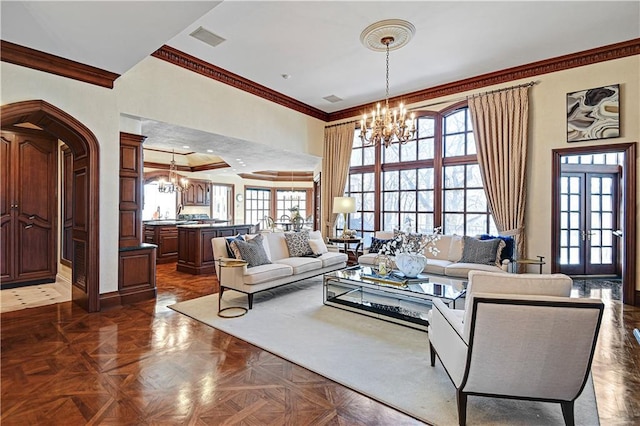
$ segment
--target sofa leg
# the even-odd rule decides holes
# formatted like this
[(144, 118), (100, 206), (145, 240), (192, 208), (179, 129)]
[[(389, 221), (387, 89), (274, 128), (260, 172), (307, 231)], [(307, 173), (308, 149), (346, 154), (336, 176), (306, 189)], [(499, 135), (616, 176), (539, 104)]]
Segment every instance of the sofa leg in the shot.
[(466, 411), (467, 399), (467, 395), (459, 389), (457, 389), (456, 392), (457, 405), (458, 409), (459, 425), (464, 426), (466, 425)]
[(253, 303), (253, 293), (249, 293), (248, 296), (248, 303), (249, 309), (252, 309)]
[(429, 341), (430, 357), (430, 362), (432, 367), (436, 366), (435, 365), (436, 357), (436, 353), (431, 341)]
[(574, 403), (573, 401), (569, 401), (567, 402), (561, 402), (561, 404), (562, 412), (565, 423), (566, 426), (574, 426), (575, 422), (574, 415)]

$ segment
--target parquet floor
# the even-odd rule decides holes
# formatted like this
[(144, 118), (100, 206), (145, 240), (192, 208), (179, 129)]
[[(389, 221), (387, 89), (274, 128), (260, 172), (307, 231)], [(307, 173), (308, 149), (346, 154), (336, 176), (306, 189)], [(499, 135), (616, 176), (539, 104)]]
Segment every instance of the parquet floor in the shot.
[[(69, 302), (1, 314), (1, 424), (6, 425), (81, 425), (85, 424), (150, 425), (186, 424), (191, 425), (311, 425), (409, 425), (421, 423), (401, 413), (242, 341), (166, 308), (169, 304), (216, 292), (215, 279), (176, 272), (174, 264), (158, 265), (158, 299), (89, 315)], [(633, 327), (640, 327), (640, 309), (610, 301), (607, 307), (593, 368), (599, 411), (603, 425), (640, 424), (640, 348), (632, 334)]]

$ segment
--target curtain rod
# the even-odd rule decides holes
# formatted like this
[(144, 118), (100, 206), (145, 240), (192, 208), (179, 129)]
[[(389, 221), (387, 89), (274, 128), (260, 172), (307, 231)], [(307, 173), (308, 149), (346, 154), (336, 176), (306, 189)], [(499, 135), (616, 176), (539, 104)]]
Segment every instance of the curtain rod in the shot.
[[(423, 108), (433, 106), (450, 103), (454, 103), (459, 102), (464, 100), (468, 100), (475, 97), (499, 92), (523, 87), (530, 87), (536, 85), (540, 83), (539, 79), (538, 81), (530, 81), (530, 82), (517, 85), (474, 94), (466, 96), (453, 99), (446, 100), (425, 104), (410, 108), (408, 111), (412, 111)], [(344, 122), (336, 124), (325, 126), (325, 129), (328, 128), (351, 123), (359, 123), (362, 119), (355, 119), (353, 120)]]

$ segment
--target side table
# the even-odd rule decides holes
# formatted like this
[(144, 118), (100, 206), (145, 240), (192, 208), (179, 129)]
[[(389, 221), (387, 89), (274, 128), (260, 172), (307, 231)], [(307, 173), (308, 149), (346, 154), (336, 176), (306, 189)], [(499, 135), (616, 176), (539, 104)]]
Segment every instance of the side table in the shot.
[[(360, 254), (362, 254), (362, 238), (349, 238), (333, 237), (329, 237), (328, 240), (330, 243), (341, 244), (344, 246), (343, 251), (348, 255), (352, 252), (355, 258), (353, 264), (357, 264), (357, 261)], [(350, 244), (356, 244), (355, 248), (351, 252), (349, 249)]]
[(519, 264), (532, 265), (539, 265), (539, 273), (542, 274), (542, 268), (546, 263), (544, 260), (544, 256), (537, 256), (538, 259), (517, 259), (513, 261), (514, 267), (514, 272), (518, 271), (517, 270), (516, 264), (519, 263)]
[[(231, 268), (244, 267), (249, 264), (243, 260), (225, 260), (219, 259), (220, 273), (218, 280), (220, 285), (219, 290), (218, 312), (217, 315), (223, 318), (232, 318), (239, 317), (244, 315), (248, 312), (247, 308), (239, 306), (234, 306), (223, 308), (221, 308), (221, 302), (224, 290), (224, 288), (221, 283), (222, 277), (224, 275), (223, 270), (225, 268)], [(236, 313), (229, 314), (229, 312), (235, 310), (240, 311)]]

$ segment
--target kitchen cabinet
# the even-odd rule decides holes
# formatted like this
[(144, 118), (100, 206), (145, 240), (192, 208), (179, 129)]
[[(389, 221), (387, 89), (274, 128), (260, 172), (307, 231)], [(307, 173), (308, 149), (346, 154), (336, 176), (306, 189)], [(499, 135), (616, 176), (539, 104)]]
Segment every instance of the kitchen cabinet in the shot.
[(190, 180), (191, 186), (188, 190), (182, 193), (182, 202), (183, 206), (209, 206), (211, 201), (210, 198), (211, 188), (211, 184), (209, 181), (195, 180)]

